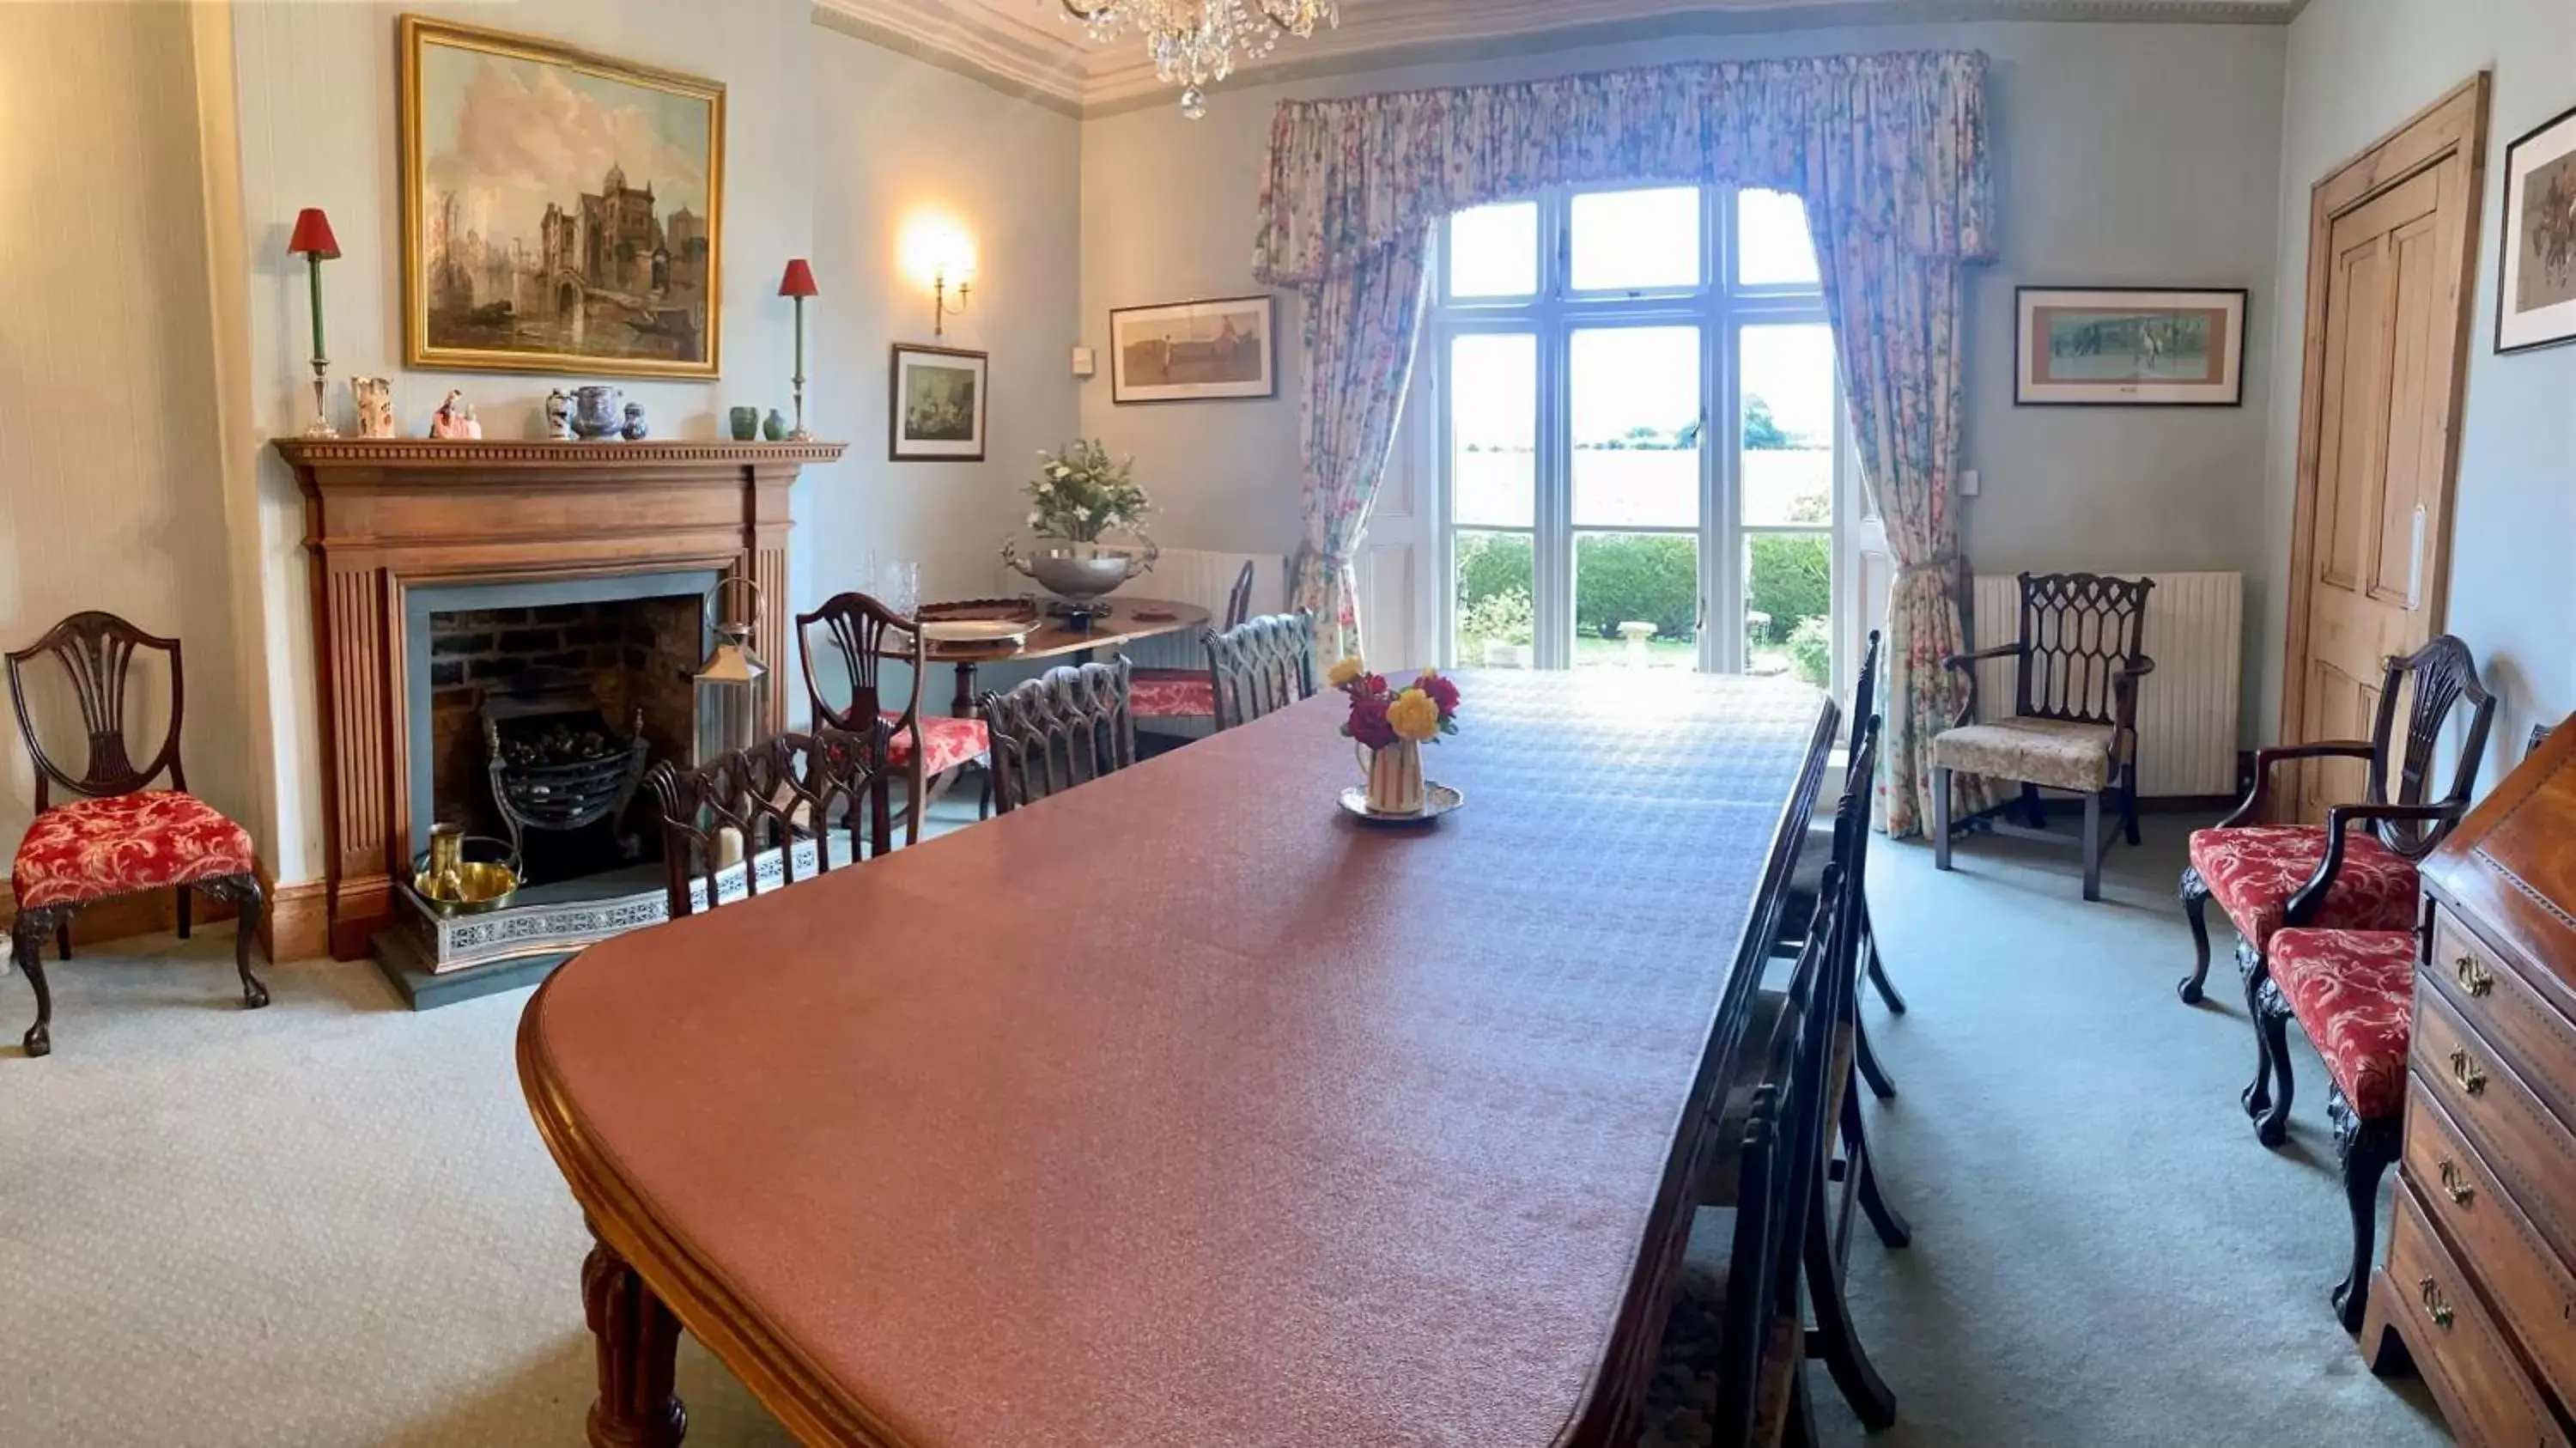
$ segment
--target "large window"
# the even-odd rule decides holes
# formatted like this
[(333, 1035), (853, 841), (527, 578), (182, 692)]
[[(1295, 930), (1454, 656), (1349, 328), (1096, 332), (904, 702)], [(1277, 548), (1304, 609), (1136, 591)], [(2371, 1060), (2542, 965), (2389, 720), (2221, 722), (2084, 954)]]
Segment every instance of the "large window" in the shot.
[(1822, 685), (1833, 680), (1844, 417), (1803, 207), (1795, 196), (1724, 188), (1656, 187), (1562, 192), (1457, 214), (1445, 228), (1432, 342), (1441, 417), (1445, 556), (1451, 592), (1442, 649), (1451, 663), (1517, 667), (1650, 667), (1798, 674)]

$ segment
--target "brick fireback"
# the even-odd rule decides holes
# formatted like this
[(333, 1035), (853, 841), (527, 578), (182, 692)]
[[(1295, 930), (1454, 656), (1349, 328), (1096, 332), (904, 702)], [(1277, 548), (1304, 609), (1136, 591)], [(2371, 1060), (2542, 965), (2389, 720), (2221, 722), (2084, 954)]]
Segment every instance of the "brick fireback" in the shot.
[(588, 671), (598, 707), (621, 732), (640, 707), (652, 760), (694, 758), (695, 692), (692, 676), (702, 660), (701, 600), (691, 595), (642, 599), (442, 612), (431, 615), (431, 743), (435, 820), (465, 823), (472, 834), (503, 834), (490, 794), (480, 716), (484, 690), (534, 668)]

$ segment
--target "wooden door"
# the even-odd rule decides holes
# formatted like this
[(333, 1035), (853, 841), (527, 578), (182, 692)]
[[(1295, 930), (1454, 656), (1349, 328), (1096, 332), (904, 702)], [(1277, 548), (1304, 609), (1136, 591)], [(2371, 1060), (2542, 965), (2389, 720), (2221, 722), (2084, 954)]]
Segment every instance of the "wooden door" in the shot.
[[(2445, 594), (2459, 415), (2466, 367), (2484, 161), (2488, 76), (2484, 72), (2318, 183), (2312, 193), (2298, 477), (2281, 728), (2290, 741), (2369, 738), (2387, 656), (2412, 652), (2440, 630)], [(2298, 788), (2277, 797), (2302, 820), (2321, 821), (2326, 804), (2363, 798), (2363, 765), (2338, 761), (2302, 770)]]

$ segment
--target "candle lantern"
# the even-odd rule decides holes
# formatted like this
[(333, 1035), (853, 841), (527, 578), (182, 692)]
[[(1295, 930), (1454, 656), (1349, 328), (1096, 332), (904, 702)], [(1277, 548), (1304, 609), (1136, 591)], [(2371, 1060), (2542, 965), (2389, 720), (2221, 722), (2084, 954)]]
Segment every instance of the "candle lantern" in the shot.
[[(705, 597), (701, 607), (711, 623), (716, 642), (694, 677), (700, 763), (724, 752), (747, 748), (769, 734), (767, 667), (752, 643), (758, 631), (760, 601), (758, 585), (748, 576), (736, 575), (719, 582)], [(728, 600), (739, 604), (736, 611), (727, 610)]]
[(302, 434), (309, 438), (336, 438), (338, 434), (328, 421), (325, 409), (327, 358), (325, 347), (321, 262), (339, 257), (341, 253), (325, 213), (320, 208), (305, 208), (299, 212), (290, 239), (289, 254), (305, 256), (308, 266), (315, 417)]

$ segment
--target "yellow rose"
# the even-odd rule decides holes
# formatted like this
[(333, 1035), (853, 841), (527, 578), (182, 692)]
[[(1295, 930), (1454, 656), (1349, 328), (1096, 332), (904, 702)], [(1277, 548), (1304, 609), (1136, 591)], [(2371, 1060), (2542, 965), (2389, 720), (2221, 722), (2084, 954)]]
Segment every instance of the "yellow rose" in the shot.
[(1388, 724), (1400, 738), (1418, 741), (1430, 740), (1438, 736), (1440, 725), (1439, 709), (1435, 701), (1419, 688), (1406, 688), (1390, 703), (1387, 710)]
[(1358, 680), (1366, 671), (1364, 662), (1358, 655), (1344, 657), (1332, 665), (1328, 673), (1328, 686), (1339, 688)]

